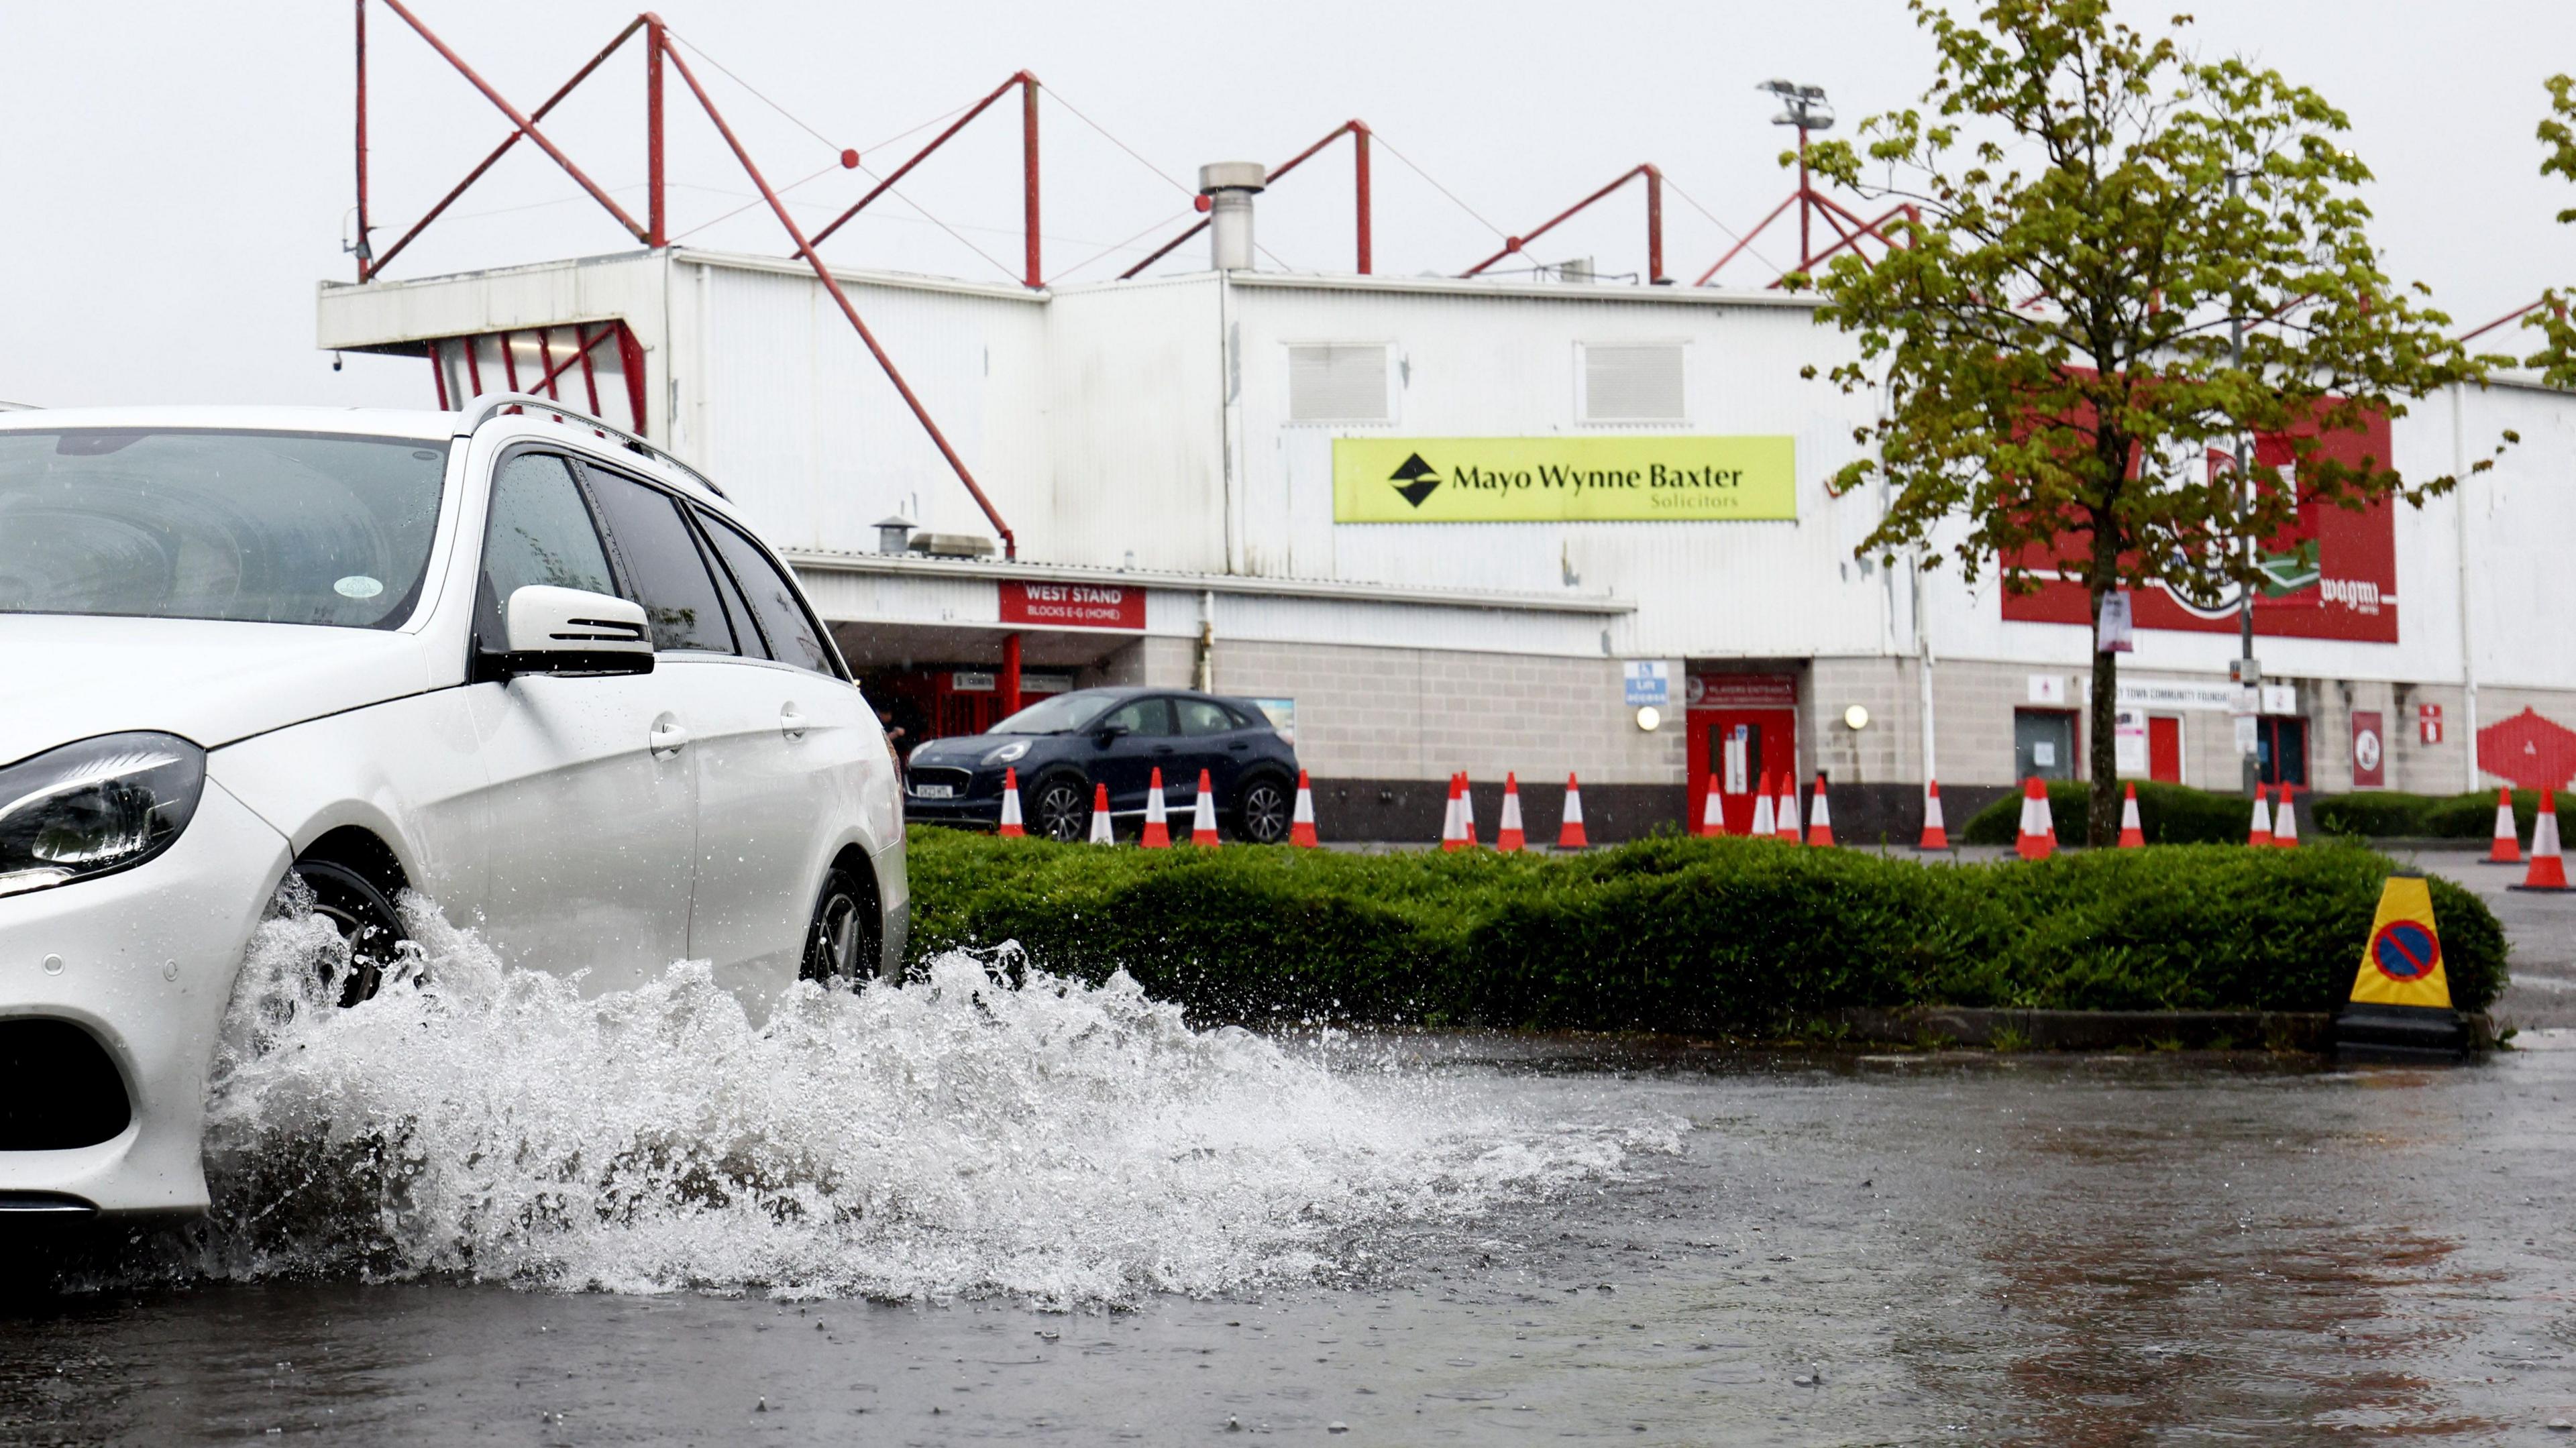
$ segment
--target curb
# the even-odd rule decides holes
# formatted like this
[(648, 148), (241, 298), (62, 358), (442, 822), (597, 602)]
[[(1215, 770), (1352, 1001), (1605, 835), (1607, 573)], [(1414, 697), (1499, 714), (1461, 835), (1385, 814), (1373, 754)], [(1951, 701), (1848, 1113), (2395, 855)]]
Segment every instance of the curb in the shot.
[[(1828, 1017), (1855, 1041), (1909, 1044), (1932, 1040), (1961, 1045), (1992, 1046), (2000, 1034), (2015, 1037), (2029, 1049), (2096, 1050), (2127, 1047), (2203, 1049), (2256, 1048), (2327, 1054), (2333, 1047), (2333, 1014), (2321, 1012), (2214, 1011), (2097, 1011), (1919, 1006), (1898, 1008), (1849, 1007)], [(2463, 1013), (2474, 1050), (2493, 1048), (2493, 1024), (2484, 1012)]]

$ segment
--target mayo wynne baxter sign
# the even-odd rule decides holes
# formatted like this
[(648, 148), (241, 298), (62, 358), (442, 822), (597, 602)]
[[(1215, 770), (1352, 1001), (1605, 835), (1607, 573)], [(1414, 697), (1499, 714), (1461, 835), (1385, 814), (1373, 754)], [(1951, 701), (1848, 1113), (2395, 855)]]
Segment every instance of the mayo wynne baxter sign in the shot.
[(1344, 523), (1793, 520), (1796, 515), (1795, 441), (1791, 437), (1602, 435), (1511, 438), (1338, 438), (1334, 440), (1335, 520)]

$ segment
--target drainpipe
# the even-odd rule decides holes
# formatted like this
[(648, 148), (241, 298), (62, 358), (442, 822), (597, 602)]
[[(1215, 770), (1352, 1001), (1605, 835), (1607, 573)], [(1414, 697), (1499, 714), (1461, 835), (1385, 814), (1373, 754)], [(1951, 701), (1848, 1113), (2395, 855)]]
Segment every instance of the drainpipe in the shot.
[(2480, 770), (2477, 756), (2479, 720), (2478, 695), (2479, 688), (2470, 613), (2468, 518), (2470, 476), (2466, 470), (2463, 435), (2464, 388), (2456, 382), (2452, 388), (2452, 439), (2455, 512), (2456, 572), (2464, 689), (2463, 728), (2465, 791), (2474, 793), (2480, 788)]
[(1920, 695), (1922, 768), (1926, 786), (1937, 779), (1935, 706), (1932, 672), (1935, 662), (1924, 611), (1923, 571), (1919, 554), (1910, 564), (1912, 608)]
[(1214, 622), (1215, 596), (1214, 590), (1203, 590), (1201, 597), (1201, 626), (1199, 635), (1194, 687), (1201, 692), (1211, 694), (1214, 690), (1213, 668), (1216, 637)]

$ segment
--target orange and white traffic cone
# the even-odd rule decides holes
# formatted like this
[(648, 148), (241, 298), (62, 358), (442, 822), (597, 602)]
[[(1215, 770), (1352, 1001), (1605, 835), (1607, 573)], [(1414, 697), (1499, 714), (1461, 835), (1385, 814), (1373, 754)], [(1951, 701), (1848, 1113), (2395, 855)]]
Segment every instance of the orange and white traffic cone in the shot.
[(1203, 768), (1198, 777), (1190, 842), (1195, 846), (1214, 848), (1219, 845), (1214, 797), (1210, 772)]
[(1459, 807), (1464, 847), (1472, 849), (1478, 847), (1479, 841), (1473, 806), (1472, 785), (1466, 773), (1462, 770), (1459, 775)]
[(1006, 767), (997, 836), (1007, 838), (1025, 837), (1024, 822), (1015, 767)]
[(2253, 803), (2248, 842), (2249, 847), (2269, 847), (2273, 842), (2270, 811), (2267, 803), (2266, 786), (2258, 784)]
[(2507, 887), (2518, 890), (2564, 892), (2570, 889), (2562, 860), (2554, 791), (2543, 789), (2535, 825), (2529, 868), (2524, 882)]
[(1835, 844), (1830, 817), (1825, 774), (1818, 772), (1811, 801), (1806, 843), (1814, 847), (1831, 847)]
[(2053, 854), (2056, 844), (2049, 798), (2038, 776), (2031, 776), (2026, 781), (2015, 852), (2024, 860), (2046, 859)]
[(1141, 847), (1151, 849), (1168, 849), (1171, 844), (1168, 827), (1168, 818), (1161, 772), (1158, 766), (1151, 773), (1143, 831), (1139, 843)]
[(1088, 844), (1106, 846), (1115, 844), (1109, 798), (1105, 782), (1096, 783), (1088, 837)]
[(1301, 768), (1295, 801), (1289, 840), (1293, 847), (1315, 848), (1319, 846), (1311, 786), (1307, 771)]
[(1450, 781), (1440, 849), (1446, 853), (1467, 848), (1462, 801), (1466, 777), (1462, 774), (1453, 774)]
[(2117, 848), (2128, 849), (2143, 848), (2145, 844), (2140, 813), (2134, 783), (2126, 785), (2120, 832), (2117, 843)]
[(2272, 844), (2276, 847), (2287, 848), (2295, 847), (2299, 844), (2297, 823), (2293, 795), (2295, 786), (2285, 783), (2279, 786), (2280, 794), (2279, 806), (2275, 816)]
[(1948, 851), (1950, 848), (1937, 781), (1928, 781), (1924, 809), (1924, 823), (1918, 851)]
[(1526, 841), (1520, 802), (1517, 792), (1516, 772), (1507, 772), (1506, 785), (1500, 810), (1496, 843), (1496, 850), (1503, 852), (1519, 852), (1525, 848)]
[(1713, 773), (1705, 777), (1705, 785), (1699, 818), (1694, 833), (1702, 837), (1723, 836), (1725, 828), (1717, 776)]
[(1566, 790), (1557, 848), (1561, 850), (1578, 850), (1589, 848), (1577, 778), (1570, 771)]
[(1777, 833), (1771, 774), (1766, 770), (1761, 777), (1748, 832), (1752, 838), (1773, 838)]
[(1802, 841), (1798, 796), (1793, 774), (1784, 771), (1781, 777), (1774, 815), (1776, 838), (1796, 845)]
[(2517, 864), (2523, 861), (2509, 789), (2499, 788), (2493, 842), (2485, 863), (2496, 864)]

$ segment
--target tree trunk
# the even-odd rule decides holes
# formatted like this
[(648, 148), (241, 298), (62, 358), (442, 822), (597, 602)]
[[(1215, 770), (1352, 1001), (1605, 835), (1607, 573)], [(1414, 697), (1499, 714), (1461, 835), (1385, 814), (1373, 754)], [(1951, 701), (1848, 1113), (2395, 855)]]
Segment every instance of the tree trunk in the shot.
[(2089, 616), (2095, 644), (2089, 702), (2087, 842), (2093, 847), (2115, 846), (2119, 830), (2120, 798), (2118, 787), (2116, 738), (2117, 654), (2101, 648), (2100, 621), (2105, 599), (2118, 588), (2118, 531), (2104, 509), (2094, 514), (2091, 566), (2088, 571)]

